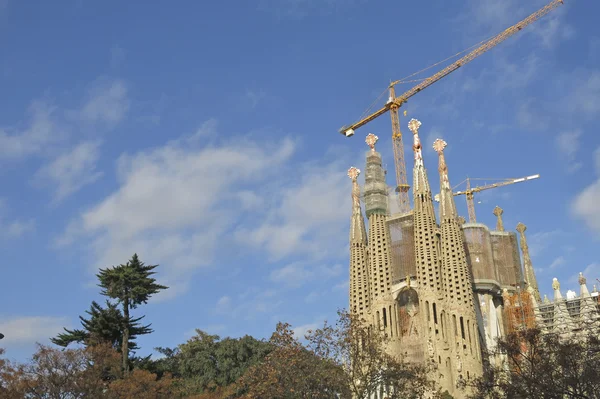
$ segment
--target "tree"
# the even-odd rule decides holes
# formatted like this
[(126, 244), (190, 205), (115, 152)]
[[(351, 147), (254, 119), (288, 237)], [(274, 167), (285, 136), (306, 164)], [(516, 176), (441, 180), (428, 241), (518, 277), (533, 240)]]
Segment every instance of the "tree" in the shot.
[(344, 370), (345, 382), (350, 388), (353, 398), (367, 398), (379, 391), (380, 397), (384, 394), (389, 399), (403, 399), (422, 398), (426, 391), (434, 392), (433, 383), (427, 379), (428, 370), (423, 365), (407, 363), (386, 353), (386, 349), (389, 339), (378, 331), (366, 325), (356, 316), (342, 310), (338, 312), (339, 319), (336, 326), (325, 324), (323, 328), (308, 332), (306, 337), (309, 342), (308, 346), (317, 356), (323, 359), (329, 359)]
[[(90, 309), (85, 312), (90, 316), (88, 320), (82, 316), (79, 316), (82, 325), (82, 329), (77, 329), (71, 330), (64, 328), (64, 332), (51, 339), (53, 343), (59, 346), (66, 347), (72, 343), (76, 343), (88, 345), (99, 343), (108, 343), (120, 352), (123, 338), (123, 331), (122, 327), (126, 322), (122, 312), (118, 309), (118, 305), (106, 301), (106, 309), (93, 300)], [(149, 325), (143, 326), (138, 323), (143, 317), (132, 319), (127, 323), (130, 334), (128, 350), (131, 352), (138, 349), (134, 339), (139, 335), (148, 334), (152, 332)]]
[(121, 368), (121, 355), (108, 344), (104, 343), (82, 348), (60, 350), (40, 345), (30, 361), (25, 364), (12, 364), (0, 358), (0, 397), (4, 399), (51, 399), (60, 398), (79, 399), (87, 398), (128, 399), (133, 398), (162, 399), (181, 397), (175, 380), (167, 373), (159, 380), (156, 375), (138, 368), (124, 377)]
[(140, 261), (137, 254), (134, 254), (130, 261), (123, 265), (123, 264), (109, 268), (101, 269), (97, 276), (100, 282), (99, 286), (102, 288), (101, 294), (117, 300), (122, 307), (123, 316), (122, 329), (122, 366), (126, 375), (129, 371), (129, 345), (131, 332), (130, 325), (133, 321), (130, 316), (130, 310), (136, 308), (141, 304), (146, 304), (149, 298), (160, 291), (169, 288), (165, 286), (157, 284), (155, 279), (150, 277), (156, 273), (152, 271), (159, 265), (146, 265)]
[(159, 359), (139, 363), (137, 366), (156, 374), (160, 377), (166, 373), (172, 373), (177, 379), (182, 391), (190, 395), (203, 393), (207, 394), (214, 391), (223, 392), (223, 388), (232, 384), (245, 373), (247, 369), (263, 360), (267, 354), (271, 352), (273, 347), (270, 343), (247, 336), (239, 338), (226, 338), (222, 339), (217, 335), (212, 335), (197, 329), (196, 334), (186, 342), (173, 349), (169, 348), (154, 348), (164, 356)]
[(47, 399), (54, 398), (91, 398), (100, 397), (110, 384), (120, 373), (119, 360), (119, 355), (107, 344), (86, 348), (59, 350), (38, 344), (38, 348), (30, 362), (26, 364), (5, 366), (0, 375), (0, 382), (2, 397), (7, 398)]
[(300, 343), (294, 336), (289, 324), (279, 323), (270, 340), (275, 348), (261, 363), (251, 367), (237, 382), (235, 396), (250, 399), (306, 398), (325, 399), (349, 398), (349, 391), (344, 371), (340, 366), (330, 359), (320, 357)]
[(529, 329), (512, 333), (498, 341), (497, 349), (491, 354), (493, 358), (505, 358), (502, 364), (489, 365), (484, 371), (484, 375), (473, 383), (474, 390), (473, 399), (502, 399), (506, 398), (525, 399), (558, 399), (567, 398), (596, 399), (600, 397), (600, 340), (596, 334), (581, 335), (577, 337), (563, 337), (553, 334), (544, 334), (538, 329)]

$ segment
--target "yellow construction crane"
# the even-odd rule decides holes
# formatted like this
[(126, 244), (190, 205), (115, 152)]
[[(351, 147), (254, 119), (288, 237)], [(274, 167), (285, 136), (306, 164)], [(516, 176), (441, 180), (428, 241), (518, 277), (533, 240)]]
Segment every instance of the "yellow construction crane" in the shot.
[(399, 195), (400, 212), (407, 212), (411, 209), (408, 193), (410, 187), (407, 182), (406, 169), (404, 158), (404, 151), (398, 113), (398, 109), (411, 97), (459, 68), (489, 50), (548, 13), (563, 3), (563, 0), (553, 0), (548, 4), (521, 21), (489, 39), (484, 41), (481, 45), (464, 56), (423, 81), (396, 98), (394, 86), (399, 83), (408, 83), (403, 80), (394, 81), (389, 86), (389, 98), (384, 107), (373, 113), (350, 125), (342, 127), (339, 132), (347, 137), (354, 135), (355, 130), (391, 110), (392, 134), (397, 186), (396, 191)]
[[(500, 182), (471, 188), (471, 180), (491, 180), (489, 179), (476, 179), (468, 178), (459, 184), (460, 185), (466, 181), (467, 190), (453, 192), (453, 196), (465, 195), (468, 209), (469, 223), (476, 223), (476, 217), (474, 203), (474, 194), (486, 190), (531, 180), (539, 178), (539, 174), (519, 178), (501, 179)], [(435, 200), (439, 202), (439, 194), (435, 194)]]

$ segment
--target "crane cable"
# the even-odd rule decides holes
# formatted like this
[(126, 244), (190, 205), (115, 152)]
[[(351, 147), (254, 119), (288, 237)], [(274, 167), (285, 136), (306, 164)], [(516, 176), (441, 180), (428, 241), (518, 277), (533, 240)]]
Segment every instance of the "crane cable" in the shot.
[[(499, 35), (497, 34), (494, 35), (475, 44), (455, 54), (444, 59), (429, 66), (407, 76), (401, 79), (394, 82), (394, 84), (413, 83), (422, 81), (428, 78), (423, 78), (411, 80), (405, 80), (428, 70), (449, 60), (455, 58), (464, 53), (468, 51), (489, 41)], [(376, 104), (387, 91), (389, 88), (388, 86), (377, 98), (361, 115), (360, 119), (363, 119), (373, 108)]]

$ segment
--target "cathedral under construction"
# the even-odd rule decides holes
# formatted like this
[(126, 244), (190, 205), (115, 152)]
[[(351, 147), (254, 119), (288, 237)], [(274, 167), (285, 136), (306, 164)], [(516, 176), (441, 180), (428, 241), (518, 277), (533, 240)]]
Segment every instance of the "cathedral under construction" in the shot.
[[(390, 337), (389, 353), (412, 362), (426, 362), (434, 367), (436, 380), (442, 392), (446, 390), (457, 399), (467, 395), (459, 386), (461, 382), (481, 375), (485, 362), (483, 358), (485, 350), (494, 348), (496, 339), (518, 329), (536, 326), (544, 331), (575, 334), (583, 328), (600, 325), (600, 307), (595, 287), (590, 294), (584, 276), (579, 275), (580, 295), (570, 291), (563, 297), (557, 279), (553, 281), (554, 299), (541, 299), (525, 236), (526, 226), (520, 222), (516, 227), (517, 233), (504, 230), (501, 208), (493, 209), (498, 221), (494, 230), (481, 223), (467, 223), (457, 213), (444, 152), (447, 143), (437, 138), (432, 147), (437, 152), (440, 185), (438, 218), (434, 209), (434, 199), (425, 167), (419, 135), (420, 122), (412, 118), (408, 125), (413, 135), (414, 166), (413, 171), (413, 209), (396, 214), (390, 214), (388, 187), (380, 153), (374, 148), (378, 138), (370, 133), (365, 140), (370, 148), (366, 157), (365, 180), (363, 194), (358, 183), (359, 169), (352, 167), (347, 174), (352, 180), (352, 212), (350, 232), (350, 311)], [(361, 198), (364, 203), (368, 229), (361, 209)]]

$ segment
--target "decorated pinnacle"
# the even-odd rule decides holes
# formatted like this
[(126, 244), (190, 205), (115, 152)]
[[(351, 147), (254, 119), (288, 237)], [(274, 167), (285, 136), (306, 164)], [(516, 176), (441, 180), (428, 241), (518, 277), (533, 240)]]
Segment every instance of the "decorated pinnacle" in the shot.
[(554, 291), (560, 290), (560, 284), (557, 278), (555, 277), (553, 280), (552, 287)]
[(443, 140), (438, 138), (438, 139), (435, 140), (433, 144), (433, 148), (438, 154), (442, 153), (445, 148), (447, 145), (447, 143)]
[(348, 173), (347, 173), (350, 179), (351, 178), (353, 182), (354, 181), (357, 179), (360, 174), (360, 170), (357, 168), (353, 166), (354, 167), (349, 168)]
[(457, 219), (460, 226), (461, 224), (461, 226), (465, 224), (466, 223), (466, 219), (462, 216), (458, 216)]
[(355, 167), (351, 167), (348, 171), (348, 175), (352, 180), (352, 195), (353, 205), (354, 209), (360, 208), (360, 190), (357, 179), (360, 173), (359, 169)]
[(502, 216), (503, 212), (503, 209), (498, 206), (496, 206), (493, 211), (493, 214), (497, 217), (497, 221), (496, 230), (499, 231), (504, 231)]
[(369, 133), (366, 137), (365, 141), (372, 151), (375, 151), (375, 145), (378, 140), (378, 136), (374, 135), (373, 133)]
[(586, 284), (586, 278), (584, 277), (582, 272), (579, 272), (579, 276), (578, 281), (580, 285), (582, 285)]
[(522, 224), (524, 223), (519, 222), (517, 226), (516, 225), (516, 229), (519, 233), (523, 234), (526, 230), (526, 225)]
[(433, 149), (438, 153), (439, 157), (439, 166), (438, 168), (442, 182), (442, 187), (449, 190), (450, 188), (448, 177), (448, 171), (443, 151), (448, 144), (443, 140), (438, 138), (434, 141), (433, 145)]
[(423, 166), (422, 149), (420, 139), (418, 134), (418, 130), (421, 124), (421, 122), (413, 118), (410, 121), (408, 125), (409, 129), (413, 132), (413, 147), (415, 163), (415, 166)]
[(421, 122), (418, 120), (413, 118), (409, 121), (408, 125), (409, 131), (410, 129), (412, 133), (416, 135), (418, 134), (418, 130), (421, 125)]

